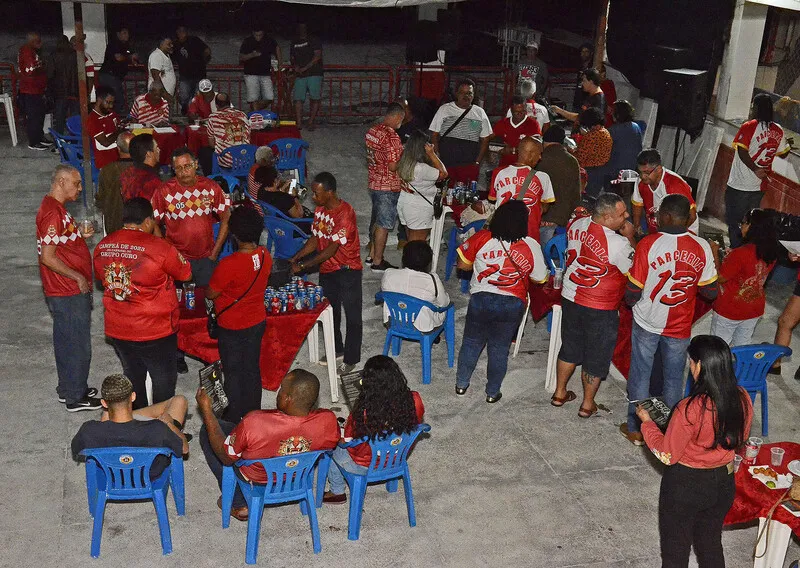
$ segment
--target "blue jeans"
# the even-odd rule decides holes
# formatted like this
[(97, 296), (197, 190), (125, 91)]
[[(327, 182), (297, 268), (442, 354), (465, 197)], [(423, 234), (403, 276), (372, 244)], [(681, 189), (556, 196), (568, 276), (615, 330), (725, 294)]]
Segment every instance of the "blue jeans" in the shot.
[(461, 347), (459, 352), (457, 372), (457, 387), (464, 388), (468, 387), (482, 350), (486, 347), (488, 358), (486, 395), (494, 397), (499, 393), (507, 368), (509, 348), (518, 328), (525, 309), (525, 303), (517, 297), (485, 292), (479, 292), (471, 296), (468, 308)]
[(348, 450), (337, 446), (333, 452), (332, 456), (335, 464), (331, 464), (327, 478), (330, 485), (330, 489), (331, 493), (339, 495), (345, 493), (346, 483), (344, 477), (339, 468), (343, 468), (350, 473), (361, 475), (366, 474), (367, 468), (359, 465), (354, 462)]
[[(663, 376), (664, 385), (663, 390), (664, 403), (671, 408), (682, 398), (684, 374), (686, 363), (686, 353), (691, 338), (675, 338), (663, 336), (646, 331), (634, 321), (632, 328), (631, 366), (627, 383), (628, 400), (640, 400), (650, 396), (650, 379), (653, 368), (653, 362), (656, 351), (660, 348), (662, 358)], [(635, 405), (629, 403), (627, 423), (629, 431), (634, 432), (640, 431), (640, 422), (635, 413)]]
[(186, 114), (188, 107), (194, 96), (198, 86), (200, 79), (183, 78), (179, 80), (178, 87), (178, 99), (182, 113)]
[(399, 198), (399, 192), (387, 191), (382, 191), (370, 189), (370, 195), (372, 204), (371, 227), (376, 225), (389, 231), (393, 229), (398, 217), (397, 210), (397, 205)]
[[(218, 485), (221, 489), (222, 483), (223, 465), (215, 453), (211, 446), (206, 426), (202, 425), (199, 434), (199, 439), (202, 450), (208, 466), (217, 481)], [(235, 489), (232, 507), (237, 508), (245, 507), (247, 503), (237, 483)], [(235, 428), (237, 424), (223, 420), (218, 420), (221, 430), (226, 438)]]
[(65, 399), (67, 404), (73, 403), (82, 399), (86, 393), (91, 359), (91, 337), (90, 332), (92, 304), (92, 294), (88, 293), (62, 297), (46, 296), (46, 302), (53, 318), (53, 343), (58, 379), (57, 394)]

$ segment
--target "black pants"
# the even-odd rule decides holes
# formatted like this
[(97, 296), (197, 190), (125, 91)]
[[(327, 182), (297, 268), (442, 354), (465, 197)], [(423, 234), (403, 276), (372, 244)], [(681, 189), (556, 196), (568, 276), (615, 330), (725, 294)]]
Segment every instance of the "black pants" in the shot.
[(146, 376), (149, 372), (152, 381), (153, 399), (154, 404), (168, 399), (175, 395), (175, 391), (177, 379), (177, 364), (176, 360), (177, 344), (177, 334), (173, 334), (163, 338), (146, 341), (132, 341), (109, 338), (122, 364), (124, 375), (131, 380), (137, 397), (134, 403), (134, 409), (142, 408), (148, 406), (145, 386)]
[(18, 98), (20, 110), (25, 121), (27, 134), (29, 145), (34, 146), (42, 142), (44, 121), (46, 111), (44, 95), (37, 95), (20, 93)]
[(759, 208), (763, 194), (759, 191), (740, 191), (727, 185), (725, 195), (725, 219), (728, 226), (728, 230), (731, 248), (736, 248), (742, 244), (742, 237), (741, 230), (739, 226), (745, 214), (753, 208)]
[(214, 147), (212, 146), (204, 146), (198, 149), (198, 162), (202, 171), (202, 175), (209, 177), (212, 176)]
[(219, 326), (218, 344), (225, 380), (224, 388), (229, 400), (229, 405), (223, 415), (224, 419), (237, 424), (244, 415), (251, 411), (260, 409), (262, 389), (260, 369), (260, 352), (262, 339), (266, 325), (264, 321), (254, 326), (245, 329), (231, 330)]
[(662, 479), (659, 500), (659, 522), (662, 568), (686, 568), (689, 563), (690, 547), (694, 545), (699, 568), (725, 568), (725, 563), (721, 540), (723, 520), (734, 500), (735, 492), (734, 475), (724, 466), (712, 469), (697, 469), (677, 464), (666, 468)]
[[(223, 465), (211, 447), (207, 431), (204, 424), (199, 433), (200, 444), (207, 463), (211, 471), (217, 480), (218, 484), (221, 490)], [(246, 502), (242, 493), (237, 484), (234, 496), (232, 507), (239, 508), (246, 506)], [(226, 437), (234, 430), (237, 424), (223, 420), (219, 420), (220, 427)]]
[[(341, 269), (335, 272), (320, 274), (320, 284), (333, 309), (335, 347), (336, 353), (344, 353), (344, 363), (352, 365), (360, 363), (363, 330), (362, 315), (362, 270)], [(344, 309), (346, 324), (345, 338), (343, 343), (341, 328), (341, 316), (342, 308)], [(334, 354), (326, 354), (328, 358)]]
[(66, 122), (67, 118), (80, 113), (80, 108), (79, 101), (64, 97), (54, 99), (53, 124), (53, 129), (58, 133), (66, 135), (70, 134), (66, 127)]

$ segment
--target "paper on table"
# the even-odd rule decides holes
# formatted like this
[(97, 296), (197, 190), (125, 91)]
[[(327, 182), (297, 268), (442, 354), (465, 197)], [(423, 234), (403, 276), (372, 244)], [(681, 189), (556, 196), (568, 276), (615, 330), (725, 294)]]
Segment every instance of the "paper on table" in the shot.
[(154, 131), (157, 133), (174, 133), (175, 131), (173, 127), (171, 126), (168, 126), (164, 127), (154, 127)]
[(781, 240), (779, 241), (791, 254), (800, 254), (800, 241), (787, 241)]

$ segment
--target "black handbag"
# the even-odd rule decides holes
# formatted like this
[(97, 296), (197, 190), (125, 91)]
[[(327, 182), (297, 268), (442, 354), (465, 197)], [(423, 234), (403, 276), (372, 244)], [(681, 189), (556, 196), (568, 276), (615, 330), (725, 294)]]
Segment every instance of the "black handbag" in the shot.
[(206, 299), (207, 321), (207, 330), (208, 334), (211, 339), (218, 339), (219, 327), (218, 318), (237, 303), (248, 294), (257, 280), (263, 267), (264, 256), (262, 253), (260, 266), (256, 276), (247, 289), (242, 295), (225, 308), (218, 313), (215, 310), (213, 301)]

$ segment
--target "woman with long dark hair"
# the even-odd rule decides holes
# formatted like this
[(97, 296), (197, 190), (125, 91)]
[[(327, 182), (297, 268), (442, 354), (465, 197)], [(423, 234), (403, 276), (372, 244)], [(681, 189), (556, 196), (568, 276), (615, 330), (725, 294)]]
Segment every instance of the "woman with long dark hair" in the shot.
[(756, 325), (765, 312), (765, 296), (764, 285), (777, 260), (780, 246), (776, 229), (774, 212), (761, 209), (753, 209), (744, 216), (741, 223), (743, 242), (742, 246), (731, 250), (722, 263), (719, 269), (719, 294), (714, 303), (712, 317), (711, 334), (723, 338), (731, 347), (750, 344)]
[(435, 152), (433, 145), (429, 143), (427, 135), (419, 130), (411, 134), (403, 149), (403, 153), (397, 164), (397, 174), (406, 183), (399, 197), (397, 207), (400, 223), (407, 227), (407, 241), (425, 241), (433, 225), (434, 215), (433, 202), (437, 192), (436, 182), (447, 178), (447, 170)]
[(723, 519), (733, 503), (735, 492), (733, 461), (735, 451), (743, 445), (749, 434), (752, 417), (752, 403), (747, 393), (737, 385), (730, 349), (721, 338), (711, 335), (701, 335), (693, 338), (688, 348), (690, 372), (694, 380), (689, 396), (678, 403), (672, 412), (666, 433), (662, 433), (643, 406), (637, 406), (637, 415), (642, 421), (641, 432), (646, 443), (656, 457), (667, 466), (662, 477), (659, 499), (659, 522), (662, 568), (684, 568), (688, 566), (690, 550), (693, 545), (700, 568), (725, 567), (721, 538)]
[[(384, 355), (377, 355), (370, 358), (364, 366), (361, 384), (361, 391), (345, 424), (344, 437), (345, 441), (367, 437), (372, 440), (394, 433), (399, 434), (409, 433), (421, 423), (424, 413), (424, 406), (418, 393), (409, 389), (406, 379), (402, 371), (394, 360)], [(372, 458), (370, 445), (366, 442), (353, 447), (345, 449), (338, 447), (334, 450), (333, 457), (335, 464), (331, 466), (328, 475), (330, 490), (324, 494), (323, 501), (329, 503), (346, 503), (345, 487), (346, 483), (340, 469), (357, 474), (364, 474)]]

